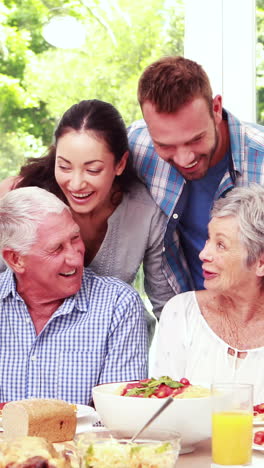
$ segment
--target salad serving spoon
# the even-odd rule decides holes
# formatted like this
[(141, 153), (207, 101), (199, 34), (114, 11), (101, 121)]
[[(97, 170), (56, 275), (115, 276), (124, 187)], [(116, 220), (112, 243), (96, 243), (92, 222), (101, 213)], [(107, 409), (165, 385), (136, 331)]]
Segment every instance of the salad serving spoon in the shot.
[(166, 399), (166, 400), (161, 406), (152, 416), (144, 425), (144, 426), (135, 433), (132, 437), (130, 441), (131, 443), (135, 441), (136, 438), (148, 427), (174, 400), (174, 398), (170, 396)]

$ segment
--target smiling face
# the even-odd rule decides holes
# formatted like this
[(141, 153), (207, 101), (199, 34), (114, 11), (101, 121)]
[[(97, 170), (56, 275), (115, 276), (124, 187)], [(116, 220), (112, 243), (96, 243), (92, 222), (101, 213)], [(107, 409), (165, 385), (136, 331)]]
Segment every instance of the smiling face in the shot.
[(65, 209), (61, 214), (49, 214), (44, 217), (42, 225), (38, 228), (36, 241), (30, 250), (30, 254), (23, 256), (24, 271), (20, 277), (24, 284), (30, 284), (29, 289), (34, 295), (42, 300), (47, 298), (51, 301), (65, 298), (76, 293), (80, 289), (83, 271), (84, 245), (80, 235), (80, 231), (79, 227), (74, 221), (69, 211)]
[(85, 214), (101, 208), (108, 203), (111, 197), (113, 184), (115, 177), (123, 172), (126, 162), (127, 154), (124, 155), (119, 163), (115, 163), (114, 155), (110, 152), (106, 144), (103, 140), (98, 138), (91, 132), (78, 132), (71, 130), (58, 139), (56, 151), (55, 172), (55, 177), (58, 184), (66, 197), (69, 204), (73, 211), (81, 214)]
[(234, 217), (228, 216), (220, 218), (213, 217), (208, 226), (209, 237), (204, 247), (199, 256), (202, 262), (202, 267), (204, 279), (204, 288), (219, 292), (235, 292), (237, 288), (249, 288), (256, 280), (256, 264), (246, 267), (247, 253), (246, 249), (241, 242), (239, 234), (238, 220)]
[(210, 167), (218, 162), (216, 152), (219, 141), (219, 134), (218, 127), (222, 119), (222, 109), (220, 95), (213, 100), (213, 118), (210, 114), (207, 102), (202, 98), (196, 98), (174, 113), (160, 113), (156, 112), (155, 107), (150, 101), (146, 101), (142, 106), (143, 115), (156, 150), (159, 156), (178, 170), (186, 180), (194, 180), (202, 178), (207, 172)]

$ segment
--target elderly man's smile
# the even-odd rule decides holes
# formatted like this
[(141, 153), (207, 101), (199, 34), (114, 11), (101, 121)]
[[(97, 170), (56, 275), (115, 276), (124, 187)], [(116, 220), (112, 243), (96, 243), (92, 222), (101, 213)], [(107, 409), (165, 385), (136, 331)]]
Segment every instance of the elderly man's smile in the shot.
[(71, 277), (77, 273), (77, 269), (74, 269), (68, 272), (63, 273), (59, 273), (59, 275), (66, 277)]

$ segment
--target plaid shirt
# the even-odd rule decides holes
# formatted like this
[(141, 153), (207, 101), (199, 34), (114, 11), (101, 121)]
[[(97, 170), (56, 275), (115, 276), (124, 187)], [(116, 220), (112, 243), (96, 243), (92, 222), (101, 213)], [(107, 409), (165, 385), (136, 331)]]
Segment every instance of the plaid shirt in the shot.
[(137, 293), (129, 286), (117, 279), (109, 277), (98, 277), (88, 269), (85, 269), (81, 288), (76, 295), (65, 299), (63, 303), (52, 316), (38, 336), (25, 303), (16, 291), (16, 285), (12, 271), (8, 269), (0, 275), (0, 318), (1, 322), (0, 341), (0, 401), (4, 402), (18, 399), (34, 397), (39, 398), (59, 398), (73, 403), (84, 404), (91, 403), (91, 393), (94, 386), (101, 383), (147, 378), (148, 345), (147, 334), (142, 303)]
[[(188, 184), (179, 172), (169, 164), (160, 158), (156, 152), (144, 120), (140, 120), (133, 123), (128, 130), (129, 143), (134, 166), (140, 179), (147, 185), (155, 201), (167, 216), (167, 227), (164, 239), (162, 269), (175, 293), (178, 293), (194, 289), (190, 272), (180, 244), (177, 227), (187, 199)], [(249, 124), (240, 121), (230, 113), (224, 110), (222, 117), (228, 121), (231, 149), (231, 157), (229, 167), (223, 177), (215, 194), (215, 199), (219, 198), (235, 186), (246, 185), (252, 182), (264, 184), (264, 126)]]

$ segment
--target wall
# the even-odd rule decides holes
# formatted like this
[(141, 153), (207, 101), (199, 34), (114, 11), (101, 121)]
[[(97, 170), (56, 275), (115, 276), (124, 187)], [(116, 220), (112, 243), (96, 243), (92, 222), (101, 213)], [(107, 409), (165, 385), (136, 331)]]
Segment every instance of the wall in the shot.
[(256, 67), (255, 63), (256, 47), (256, 26), (255, 15), (256, 7), (255, 0), (185, 0), (185, 56), (196, 61), (201, 64), (210, 77), (214, 93), (223, 95), (223, 105), (243, 120), (256, 122)]

